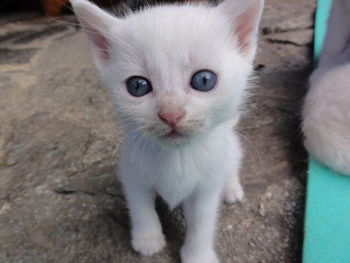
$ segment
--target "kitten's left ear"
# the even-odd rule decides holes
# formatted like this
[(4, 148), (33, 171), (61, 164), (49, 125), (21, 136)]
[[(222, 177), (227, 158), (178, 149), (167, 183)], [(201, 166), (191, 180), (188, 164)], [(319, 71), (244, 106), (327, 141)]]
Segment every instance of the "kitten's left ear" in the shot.
[(259, 24), (263, 10), (264, 0), (226, 0), (218, 6), (220, 13), (225, 15), (229, 18), (232, 23), (232, 31), (237, 43), (237, 45), (241, 53), (251, 61), (252, 61), (255, 55), (256, 51), (258, 30)]
[(92, 49), (96, 66), (99, 68), (104, 65), (110, 59), (111, 45), (111, 28), (120, 22), (118, 18), (115, 17), (104, 11), (92, 3), (86, 0), (70, 0), (71, 3), (81, 25), (91, 41), (92, 45)]

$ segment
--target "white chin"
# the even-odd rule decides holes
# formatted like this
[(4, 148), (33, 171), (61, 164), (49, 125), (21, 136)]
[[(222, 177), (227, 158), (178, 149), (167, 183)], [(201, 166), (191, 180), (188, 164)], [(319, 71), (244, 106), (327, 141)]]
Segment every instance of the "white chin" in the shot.
[(164, 135), (160, 137), (159, 138), (160, 143), (167, 146), (180, 146), (188, 143), (189, 142), (189, 138), (187, 135), (173, 134), (167, 134), (169, 135)]

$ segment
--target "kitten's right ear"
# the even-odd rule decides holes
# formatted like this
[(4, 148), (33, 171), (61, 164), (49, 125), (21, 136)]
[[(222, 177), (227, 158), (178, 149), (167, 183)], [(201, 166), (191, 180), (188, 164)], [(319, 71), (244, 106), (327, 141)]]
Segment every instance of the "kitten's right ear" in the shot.
[(121, 21), (117, 18), (104, 11), (95, 5), (85, 0), (70, 0), (73, 8), (83, 29), (86, 33), (91, 41), (95, 62), (97, 65), (99, 67), (107, 63), (110, 58), (111, 46), (111, 27)]

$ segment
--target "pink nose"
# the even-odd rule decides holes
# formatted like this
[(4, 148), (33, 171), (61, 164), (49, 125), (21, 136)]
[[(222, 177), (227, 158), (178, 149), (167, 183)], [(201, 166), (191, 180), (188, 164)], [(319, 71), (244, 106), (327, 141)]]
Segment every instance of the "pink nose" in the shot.
[(167, 124), (172, 127), (175, 127), (178, 122), (185, 116), (185, 112), (184, 111), (180, 111), (178, 112), (159, 112), (158, 115), (161, 120)]

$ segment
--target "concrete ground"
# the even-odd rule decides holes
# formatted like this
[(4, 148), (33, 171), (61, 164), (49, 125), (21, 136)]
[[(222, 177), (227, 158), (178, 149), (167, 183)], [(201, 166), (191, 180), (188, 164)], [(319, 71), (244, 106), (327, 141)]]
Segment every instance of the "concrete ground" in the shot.
[[(93, 68), (83, 33), (69, 23), (75, 22), (73, 15), (59, 18), (61, 22), (33, 14), (28, 13), (0, 16), (0, 224), (0, 263), (40, 262), (111, 262), (126, 263), (130, 262), (161, 263), (179, 262), (178, 251), (184, 237), (184, 225), (180, 210), (170, 212), (162, 202), (157, 203), (168, 244), (164, 251), (153, 257), (141, 257), (131, 250), (130, 244), (128, 215), (123, 196), (115, 175), (119, 145), (122, 135), (106, 93), (100, 86)], [(298, 125), (300, 104), (310, 69), (314, 1), (267, 0), (262, 25), (262, 34), (258, 56), (256, 60), (257, 72), (261, 80), (249, 104), (250, 111), (244, 118), (240, 125), (246, 153), (242, 175), (246, 198), (242, 204), (222, 205), (220, 218), (217, 229), (217, 250), (223, 262), (248, 263), (269, 263), (300, 262), (304, 203), (306, 155), (300, 145), (301, 135)]]

